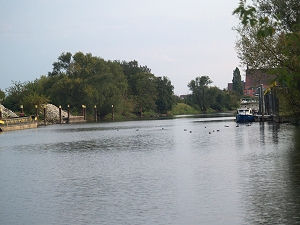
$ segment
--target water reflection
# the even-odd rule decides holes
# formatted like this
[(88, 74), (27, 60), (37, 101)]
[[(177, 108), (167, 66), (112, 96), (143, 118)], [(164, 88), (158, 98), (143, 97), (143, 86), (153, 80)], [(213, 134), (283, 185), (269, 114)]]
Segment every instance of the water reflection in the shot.
[(6, 133), (0, 136), (0, 216), (2, 224), (176, 224), (294, 224), (299, 223), (300, 199), (300, 130), (286, 124), (261, 123), (241, 124), (238, 127), (230, 115), (219, 118), (192, 117), (162, 120), (60, 125), (54, 125), (24, 132), (16, 132)]
[[(261, 147), (248, 153), (243, 161), (243, 165), (240, 165), (241, 187), (243, 191), (243, 200), (245, 203), (247, 213), (245, 219), (246, 224), (297, 224), (299, 217), (300, 188), (299, 184), (300, 174), (300, 167), (293, 165), (300, 165), (299, 151), (300, 149), (299, 132), (293, 132), (294, 127), (289, 127), (282, 136), (277, 135), (279, 126), (265, 123), (260, 125), (260, 136), (263, 136), (260, 140)], [(285, 138), (290, 135), (295, 135), (295, 145), (290, 141), (286, 141)], [(271, 130), (276, 132), (275, 134), (266, 131), (266, 126)], [(274, 143), (274, 135), (276, 138)]]

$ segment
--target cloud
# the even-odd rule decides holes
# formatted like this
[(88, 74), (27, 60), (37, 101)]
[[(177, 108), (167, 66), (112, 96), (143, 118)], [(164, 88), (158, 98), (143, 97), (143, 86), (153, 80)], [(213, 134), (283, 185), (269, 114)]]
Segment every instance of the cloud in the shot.
[(156, 55), (154, 56), (154, 60), (158, 61), (173, 62), (179, 62), (180, 60), (170, 57), (164, 54), (162, 55)]

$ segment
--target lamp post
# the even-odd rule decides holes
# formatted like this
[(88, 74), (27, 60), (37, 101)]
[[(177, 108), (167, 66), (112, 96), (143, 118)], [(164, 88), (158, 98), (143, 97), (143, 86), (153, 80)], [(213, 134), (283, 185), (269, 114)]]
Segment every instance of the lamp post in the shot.
[(97, 122), (97, 107), (98, 106), (94, 105), (94, 121)]
[(83, 119), (85, 122), (86, 118), (86, 106), (84, 105), (82, 105), (82, 113)]
[(114, 105), (112, 105), (112, 119), (114, 122)]
[(24, 116), (23, 105), (20, 105), (21, 113), (20, 112), (20, 117)]
[(39, 106), (35, 105), (35, 115), (36, 119), (38, 115), (38, 107)]

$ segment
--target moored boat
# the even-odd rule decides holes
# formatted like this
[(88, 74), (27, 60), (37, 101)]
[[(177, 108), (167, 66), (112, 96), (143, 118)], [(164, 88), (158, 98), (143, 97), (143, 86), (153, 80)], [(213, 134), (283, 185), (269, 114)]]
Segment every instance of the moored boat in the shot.
[(253, 114), (253, 110), (250, 108), (240, 108), (237, 110), (236, 121), (236, 122), (241, 123), (250, 122), (254, 122), (255, 120), (255, 118)]

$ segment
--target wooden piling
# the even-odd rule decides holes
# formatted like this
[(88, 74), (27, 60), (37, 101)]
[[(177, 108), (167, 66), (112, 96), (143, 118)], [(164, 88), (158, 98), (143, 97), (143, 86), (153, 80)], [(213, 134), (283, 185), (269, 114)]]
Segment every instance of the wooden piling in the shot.
[(68, 113), (67, 123), (70, 123), (70, 105), (67, 105), (67, 109)]
[(62, 124), (62, 112), (61, 105), (59, 105), (59, 124)]
[(44, 124), (46, 127), (46, 105), (43, 106), (44, 114)]

